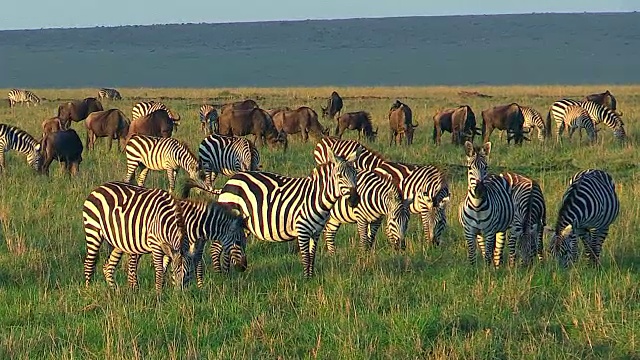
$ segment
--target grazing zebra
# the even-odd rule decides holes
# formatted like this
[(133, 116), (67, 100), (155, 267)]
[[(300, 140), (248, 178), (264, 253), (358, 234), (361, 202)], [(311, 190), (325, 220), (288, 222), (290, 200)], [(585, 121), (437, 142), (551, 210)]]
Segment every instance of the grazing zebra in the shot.
[(360, 169), (357, 173), (357, 190), (360, 200), (356, 207), (351, 206), (348, 199), (343, 197), (338, 200), (330, 212), (330, 217), (326, 224), (324, 234), (327, 247), (330, 254), (335, 253), (335, 235), (342, 223), (356, 223), (360, 239), (360, 244), (362, 248), (367, 250), (371, 248), (377, 232), (382, 222), (382, 218), (386, 215), (386, 233), (389, 240), (396, 249), (405, 249), (404, 237), (409, 219), (409, 214), (406, 203), (402, 201), (402, 196), (397, 186), (386, 176)]
[(174, 125), (178, 126), (180, 118), (177, 114), (175, 114), (164, 104), (160, 102), (149, 101), (147, 102), (140, 102), (135, 104), (132, 109), (132, 116), (131, 120), (132, 122), (142, 117), (150, 114), (158, 110), (166, 110), (170, 118), (174, 121)]
[(563, 197), (550, 247), (550, 253), (558, 259), (562, 267), (566, 267), (577, 260), (577, 242), (579, 236), (585, 247), (585, 253), (593, 265), (599, 265), (602, 245), (608, 234), (609, 227), (618, 216), (620, 208), (619, 200), (615, 190), (615, 184), (611, 175), (602, 170), (588, 169), (577, 173), (570, 179), (570, 184)]
[(560, 142), (564, 127), (568, 128), (569, 138), (570, 140), (576, 129), (583, 128), (585, 129), (589, 138), (590, 142), (595, 143), (597, 140), (597, 134), (595, 126), (589, 114), (582, 106), (576, 105), (570, 105), (565, 110), (564, 117), (560, 121), (556, 120), (557, 134), (557, 142)]
[(546, 223), (546, 207), (544, 197), (540, 187), (537, 182), (518, 174), (511, 172), (505, 172), (500, 174), (507, 182), (511, 188), (511, 192), (514, 205), (514, 216), (509, 231), (509, 239), (508, 243), (510, 264), (514, 266), (516, 259), (516, 247), (518, 248), (523, 264), (529, 265), (536, 254), (541, 261), (543, 256), (543, 234)]
[(95, 271), (100, 246), (105, 240), (111, 249), (109, 258), (104, 265), (103, 272), (108, 283), (112, 288), (115, 284), (113, 273), (123, 253), (132, 254), (128, 268), (128, 281), (133, 287), (137, 287), (137, 267), (139, 255), (151, 253), (155, 272), (155, 286), (157, 291), (161, 291), (166, 264), (169, 260), (172, 265), (172, 275), (175, 286), (181, 288), (187, 283), (191, 265), (190, 259), (187, 255), (188, 247), (182, 210), (177, 201), (168, 193), (160, 189), (150, 189), (120, 182), (108, 182), (93, 190), (83, 204), (83, 218), (87, 251), (84, 261), (85, 283), (87, 287)]
[(578, 105), (583, 107), (588, 113), (595, 126), (596, 126), (602, 122), (613, 130), (614, 137), (619, 140), (623, 140), (626, 139), (626, 133), (624, 128), (624, 124), (619, 115), (608, 108), (599, 104), (589, 101), (578, 101), (570, 99), (563, 99), (553, 103), (547, 116), (546, 122), (545, 126), (550, 127), (552, 118), (557, 123), (564, 120), (567, 108), (573, 105)]
[(356, 178), (356, 171), (353, 165), (358, 155), (357, 151), (350, 154), (344, 159), (329, 152), (329, 161), (316, 167), (308, 177), (296, 178), (265, 172), (241, 172), (232, 176), (221, 190), (218, 202), (228, 205), (239, 210), (247, 219), (247, 227), (257, 239), (275, 242), (291, 241), (297, 239), (302, 261), (304, 277), (313, 276), (316, 249), (319, 236), (329, 218), (331, 209), (341, 196), (348, 195), (357, 199)]
[(468, 190), (459, 212), (459, 220), (463, 227), (467, 245), (468, 259), (471, 264), (475, 264), (476, 258), (476, 240), (480, 250), (484, 255), (485, 262), (490, 263), (493, 254), (493, 263), (496, 268), (500, 265), (505, 233), (512, 222), (514, 215), (514, 205), (511, 195), (511, 188), (505, 179), (499, 176), (487, 173), (487, 161), (491, 148), (491, 143), (487, 142), (480, 148), (467, 141), (465, 147), (468, 171)]
[(327, 154), (330, 150), (341, 157), (360, 148), (361, 153), (354, 166), (360, 170), (374, 171), (391, 177), (392, 181), (398, 186), (403, 196), (403, 200), (409, 204), (409, 209), (412, 214), (420, 214), (425, 240), (438, 245), (446, 228), (446, 219), (445, 210), (450, 198), (448, 182), (444, 173), (435, 166), (427, 165), (423, 166), (385, 161), (382, 156), (354, 140), (340, 140), (336, 138), (326, 137), (317, 143), (314, 152), (314, 158), (317, 164), (325, 162)]
[(173, 193), (175, 186), (175, 179), (178, 168), (182, 168), (187, 171), (192, 179), (197, 179), (200, 177), (201, 167), (200, 163), (195, 155), (193, 154), (185, 143), (173, 138), (161, 138), (143, 135), (134, 135), (129, 140), (125, 148), (127, 160), (127, 171), (124, 181), (128, 183), (133, 179), (136, 170), (140, 167), (142, 168), (136, 183), (140, 186), (144, 184), (149, 170), (166, 170), (169, 182), (169, 193)]
[(537, 136), (539, 141), (544, 141), (549, 134), (549, 130), (545, 128), (545, 124), (541, 115), (538, 111), (530, 107), (520, 106), (524, 119), (523, 127), (527, 132), (531, 132), (535, 127), (537, 130)]
[(219, 132), (218, 110), (212, 105), (205, 104), (200, 107), (199, 113), (199, 117), (201, 124), (201, 129), (205, 135), (216, 134), (220, 133)]
[(120, 94), (118, 90), (109, 88), (100, 88), (98, 92), (98, 99), (101, 100), (105, 99), (118, 100), (122, 100), (121, 94)]
[(252, 142), (243, 137), (227, 136), (212, 134), (205, 138), (201, 143), (199, 147), (198, 154), (203, 169), (205, 173), (205, 185), (212, 186), (219, 173), (229, 177), (240, 171), (255, 171), (259, 169), (260, 165), (260, 156), (258, 150)]
[(0, 124), (0, 173), (5, 169), (5, 151), (14, 150), (26, 155), (28, 164), (33, 167), (35, 171), (40, 171), (43, 161), (43, 156), (41, 152), (41, 144), (25, 131), (17, 127), (5, 124)]
[(27, 103), (27, 106), (30, 106), (30, 104), (38, 105), (41, 99), (32, 92), (28, 90), (18, 89), (11, 89), (8, 94), (8, 98), (10, 105), (10, 107), (14, 107), (17, 103)]

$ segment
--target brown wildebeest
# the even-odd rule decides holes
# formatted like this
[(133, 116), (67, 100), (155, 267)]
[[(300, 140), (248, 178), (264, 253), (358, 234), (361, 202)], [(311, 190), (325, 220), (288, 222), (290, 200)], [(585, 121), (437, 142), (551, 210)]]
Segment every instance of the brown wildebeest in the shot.
[(413, 125), (412, 120), (412, 111), (409, 106), (397, 100), (396, 100), (390, 109), (388, 114), (389, 124), (391, 132), (390, 140), (390, 144), (400, 144), (404, 135), (406, 137), (406, 144), (411, 146), (413, 138), (414, 130), (418, 125)]
[(48, 175), (50, 165), (54, 159), (65, 164), (66, 171), (71, 175), (76, 175), (79, 170), (79, 165), (82, 160), (82, 155), (83, 147), (80, 139), (74, 129), (68, 129), (48, 134), (42, 141), (42, 147), (44, 154), (44, 162), (42, 168), (44, 174)]
[(375, 132), (372, 127), (371, 116), (368, 112), (362, 111), (352, 112), (343, 114), (338, 117), (337, 124), (335, 131), (335, 135), (340, 138), (346, 129), (358, 131), (358, 140), (360, 140), (361, 132), (368, 141), (374, 141), (377, 135), (377, 127)]
[(43, 133), (42, 137), (45, 138), (48, 134), (59, 131), (68, 129), (70, 125), (70, 121), (62, 121), (57, 117), (53, 117), (43, 121), (42, 125)]
[(512, 139), (516, 144), (521, 145), (524, 140), (530, 140), (524, 136), (523, 123), (524, 125), (524, 117), (519, 105), (516, 103), (512, 103), (507, 105), (498, 106), (488, 109), (482, 111), (483, 122), (482, 127), (483, 142), (485, 143), (489, 142), (490, 136), (494, 129), (503, 130), (507, 130), (507, 141), (510, 145)]
[(269, 115), (275, 120), (275, 118), (274, 118), (277, 113), (283, 111), (291, 111), (292, 109), (286, 106), (284, 107), (269, 109), (266, 110)]
[(322, 115), (323, 118), (328, 118), (333, 119), (336, 115), (341, 116), (341, 111), (343, 107), (343, 101), (339, 94), (335, 91), (333, 91), (330, 97), (327, 102), (327, 107), (322, 107), (321, 105)]
[(112, 150), (112, 142), (115, 138), (120, 140), (120, 149), (123, 150), (126, 144), (126, 138), (128, 134), (130, 124), (130, 120), (125, 116), (123, 112), (118, 109), (110, 109), (108, 110), (90, 113), (85, 122), (85, 126), (87, 131), (86, 136), (86, 145), (87, 150), (93, 150), (95, 147), (95, 142), (98, 137), (108, 137), (109, 141), (109, 150)]
[(58, 113), (57, 117), (64, 121), (68, 121), (71, 120), (77, 122), (84, 120), (91, 113), (97, 111), (104, 111), (103, 107), (99, 100), (93, 97), (90, 97), (83, 100), (78, 100), (69, 102), (59, 105), (58, 109)]
[(125, 145), (134, 134), (138, 134), (166, 138), (171, 137), (175, 126), (174, 119), (170, 116), (168, 111), (164, 110), (157, 110), (132, 122), (129, 126), (129, 130), (126, 138)]
[(458, 145), (464, 144), (465, 141), (469, 141), (473, 143), (475, 135), (480, 135), (480, 130), (477, 128), (475, 115), (470, 106), (466, 105), (462, 105), (458, 107), (446, 109), (439, 112), (433, 116), (434, 123), (433, 140), (437, 145), (441, 145), (441, 134), (445, 131), (452, 133), (452, 143)]
[(275, 126), (278, 131), (283, 131), (288, 135), (299, 133), (302, 135), (303, 141), (307, 142), (309, 133), (313, 133), (318, 137), (329, 135), (329, 128), (325, 128), (319, 123), (317, 114), (313, 109), (303, 106), (295, 110), (285, 110), (276, 112), (273, 121)]
[(220, 112), (221, 114), (229, 110), (250, 110), (259, 107), (257, 103), (253, 100), (251, 99), (246, 99), (246, 100), (229, 103), (225, 104), (220, 108)]
[(612, 93), (608, 90), (604, 91), (606, 92), (601, 93), (597, 93), (586, 96), (583, 100), (590, 101), (594, 102), (603, 106), (607, 107), (613, 111), (619, 116), (622, 116), (622, 112), (617, 110), (617, 103), (616, 99)]
[(228, 136), (244, 136), (250, 134), (254, 134), (254, 144), (261, 146), (264, 144), (264, 139), (271, 146), (282, 146), (285, 151), (288, 145), (287, 140), (286, 133), (278, 131), (274, 125), (273, 120), (265, 110), (259, 108), (255, 108), (250, 110), (229, 110), (221, 114), (219, 118), (220, 134)]

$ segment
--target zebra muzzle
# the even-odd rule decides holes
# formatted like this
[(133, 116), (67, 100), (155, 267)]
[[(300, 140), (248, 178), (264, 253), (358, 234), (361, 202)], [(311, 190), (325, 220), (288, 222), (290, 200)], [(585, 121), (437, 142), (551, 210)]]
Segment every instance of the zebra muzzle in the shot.
[(355, 188), (351, 188), (347, 196), (347, 201), (350, 207), (355, 207), (359, 204), (360, 198), (360, 197)]

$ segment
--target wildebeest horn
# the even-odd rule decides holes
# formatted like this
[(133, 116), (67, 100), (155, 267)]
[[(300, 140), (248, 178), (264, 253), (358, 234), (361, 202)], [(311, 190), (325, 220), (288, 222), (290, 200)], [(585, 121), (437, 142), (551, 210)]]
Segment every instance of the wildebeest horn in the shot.
[(418, 124), (415, 124), (415, 126), (412, 122), (411, 126), (414, 128), (418, 127)]

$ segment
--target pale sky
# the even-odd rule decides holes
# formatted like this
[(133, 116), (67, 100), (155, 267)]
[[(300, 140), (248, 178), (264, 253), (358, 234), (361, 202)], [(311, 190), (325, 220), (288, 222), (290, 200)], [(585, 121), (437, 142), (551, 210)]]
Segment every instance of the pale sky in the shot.
[(487, 14), (500, 14), (558, 12), (628, 12), (640, 10), (640, 0), (370, 0), (192, 0), (20, 0), (16, 1), (4, 0), (0, 14), (0, 30), (13, 29), (33, 29), (59, 27), (80, 27), (185, 23), (217, 23), (280, 20), (326, 19), (372, 17), (420, 16)]

